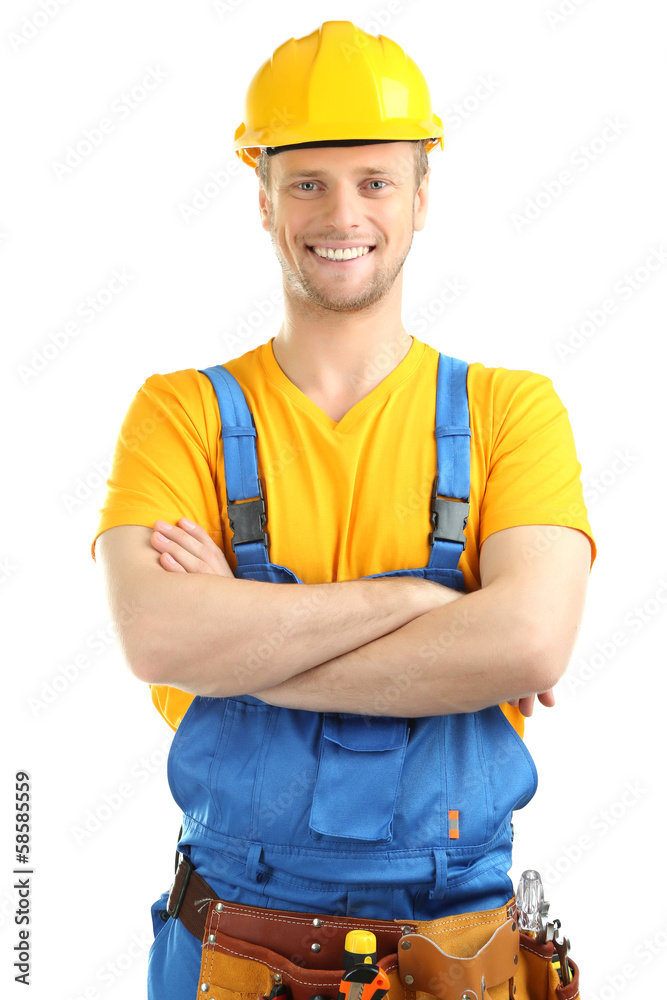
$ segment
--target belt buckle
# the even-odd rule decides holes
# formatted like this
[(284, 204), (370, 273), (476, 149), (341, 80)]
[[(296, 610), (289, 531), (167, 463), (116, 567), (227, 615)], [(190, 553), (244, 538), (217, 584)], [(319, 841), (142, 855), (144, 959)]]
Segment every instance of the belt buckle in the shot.
[(187, 856), (182, 855), (179, 864), (179, 871), (182, 864), (185, 870), (175, 904), (172, 909), (171, 902), (178, 877), (178, 869), (168, 897), (166, 911), (172, 918), (177, 919), (189, 884), (192, 871), (194, 871), (194, 866)]

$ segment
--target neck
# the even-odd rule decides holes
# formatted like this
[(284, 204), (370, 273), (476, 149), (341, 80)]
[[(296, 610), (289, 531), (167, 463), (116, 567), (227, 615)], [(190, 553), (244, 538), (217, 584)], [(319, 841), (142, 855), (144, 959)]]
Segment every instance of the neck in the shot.
[(378, 301), (363, 309), (352, 312), (329, 309), (296, 296), (291, 288), (284, 283), (284, 321), (273, 342), (273, 349), (276, 360), (287, 377), (306, 395), (329, 413), (336, 412), (340, 416), (375, 388), (405, 358), (413, 339), (404, 329), (401, 319), (402, 274), (399, 274), (388, 294)]

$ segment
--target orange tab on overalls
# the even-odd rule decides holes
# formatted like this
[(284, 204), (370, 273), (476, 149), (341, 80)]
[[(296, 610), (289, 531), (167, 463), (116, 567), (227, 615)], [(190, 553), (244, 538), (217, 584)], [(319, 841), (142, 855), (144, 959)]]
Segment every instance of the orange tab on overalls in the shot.
[(448, 817), (449, 815), (449, 839), (459, 839), (459, 810), (449, 810)]

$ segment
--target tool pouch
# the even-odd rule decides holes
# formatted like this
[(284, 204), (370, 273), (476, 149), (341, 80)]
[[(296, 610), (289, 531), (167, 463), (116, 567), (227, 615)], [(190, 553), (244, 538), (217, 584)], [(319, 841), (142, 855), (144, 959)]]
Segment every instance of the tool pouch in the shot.
[[(396, 950), (382, 956), (377, 963), (388, 975), (391, 986), (386, 1000), (566, 1000), (578, 998), (578, 969), (570, 959), (571, 983), (561, 987), (557, 970), (552, 963), (553, 944), (539, 945), (518, 931), (516, 923), (504, 907), (494, 911), (458, 915), (433, 921), (413, 921), (401, 931), (400, 922), (395, 923)], [(207, 916), (197, 997), (215, 1000), (256, 1000), (267, 995), (280, 982), (289, 988), (291, 1000), (310, 1000), (315, 994), (336, 1000), (343, 969), (323, 968), (317, 949), (304, 936), (303, 915), (294, 914), (293, 926), (267, 929), (267, 935), (275, 943), (281, 937), (293, 947), (280, 946), (283, 954), (262, 945), (231, 936), (230, 915), (210, 901)], [(320, 953), (343, 954), (344, 918), (322, 917), (321, 935), (323, 943)], [(280, 922), (290, 926), (290, 915), (280, 910)], [(340, 938), (335, 949), (330, 948), (334, 938)]]
[(562, 985), (554, 960), (554, 944), (538, 944), (528, 936), (520, 934), (521, 946), (518, 971), (515, 981), (517, 989), (516, 994), (517, 1000), (566, 1000), (577, 1000), (579, 996), (579, 969), (572, 959), (568, 958), (571, 980), (567, 985)]
[[(265, 948), (217, 933), (215, 945), (204, 945), (197, 998), (210, 997), (216, 1000), (258, 1000), (269, 995), (271, 990), (278, 982), (288, 986), (290, 1000), (308, 1000), (315, 995), (321, 995), (336, 1000), (344, 970), (325, 970), (304, 968), (292, 962), (287, 958)], [(396, 970), (396, 956), (392, 955), (378, 963), (389, 973), (393, 961), (393, 969)], [(404, 995), (401, 987), (401, 992), (395, 994), (403, 999)]]

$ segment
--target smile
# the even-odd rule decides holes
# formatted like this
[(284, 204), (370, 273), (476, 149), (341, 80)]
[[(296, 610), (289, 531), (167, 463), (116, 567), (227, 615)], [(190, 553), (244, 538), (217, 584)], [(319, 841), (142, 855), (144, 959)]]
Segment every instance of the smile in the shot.
[(354, 259), (359, 257), (365, 256), (375, 248), (367, 246), (361, 246), (357, 247), (350, 247), (343, 249), (336, 249), (325, 247), (309, 247), (319, 258), (335, 261), (344, 261)]

